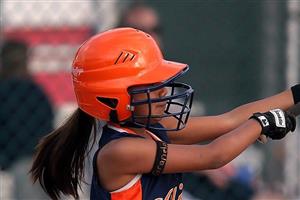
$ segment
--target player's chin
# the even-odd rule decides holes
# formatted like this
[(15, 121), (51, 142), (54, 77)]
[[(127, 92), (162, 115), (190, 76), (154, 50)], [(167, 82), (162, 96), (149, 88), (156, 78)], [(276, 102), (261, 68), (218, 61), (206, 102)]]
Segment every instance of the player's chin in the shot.
[(162, 117), (158, 118), (155, 118), (151, 119), (151, 124), (155, 124), (160, 122), (162, 119)]
[(150, 121), (152, 122), (150, 123), (156, 124), (154, 123), (159, 123), (164, 117), (163, 116), (163, 112), (162, 112), (158, 114), (153, 116)]

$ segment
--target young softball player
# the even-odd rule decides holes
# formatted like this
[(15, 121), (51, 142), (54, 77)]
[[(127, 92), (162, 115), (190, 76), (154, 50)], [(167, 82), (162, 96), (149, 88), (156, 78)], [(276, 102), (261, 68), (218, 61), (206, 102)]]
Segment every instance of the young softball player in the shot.
[[(189, 117), (193, 98), (193, 89), (189, 85), (176, 81), (188, 71), (189, 67), (185, 64), (164, 60), (161, 52), (154, 40), (147, 33), (131, 28), (120, 28), (104, 32), (89, 39), (77, 51), (72, 67), (73, 84), (79, 107), (65, 124), (42, 139), (37, 148), (37, 153), (31, 171), (34, 181), (39, 180), (44, 189), (52, 199), (57, 199), (63, 194), (78, 198), (78, 189), (83, 176), (84, 162), (91, 133), (98, 134), (95, 130), (96, 120), (106, 121), (99, 144), (93, 160), (94, 173), (91, 186), (91, 199), (106, 200), (142, 200), (182, 199), (183, 182), (181, 173), (199, 170), (219, 168), (232, 160), (260, 137), (266, 136), (272, 139), (281, 139), (290, 131), (294, 131), (296, 124), (294, 116), (285, 111), (300, 100), (300, 86), (297, 85), (276, 95), (238, 107), (230, 112), (215, 116)], [(197, 145), (198, 142), (213, 140), (205, 145)]]

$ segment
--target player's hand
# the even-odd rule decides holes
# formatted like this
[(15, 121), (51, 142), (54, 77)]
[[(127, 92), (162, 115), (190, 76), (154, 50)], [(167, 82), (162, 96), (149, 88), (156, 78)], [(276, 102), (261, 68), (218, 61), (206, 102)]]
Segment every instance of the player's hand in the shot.
[(296, 121), (295, 117), (291, 114), (280, 109), (275, 109), (264, 113), (254, 113), (251, 119), (253, 119), (257, 120), (260, 124), (262, 128), (262, 130), (261, 134), (262, 134), (272, 139), (279, 140), (277, 139), (281, 139), (290, 131), (294, 131), (296, 127)]

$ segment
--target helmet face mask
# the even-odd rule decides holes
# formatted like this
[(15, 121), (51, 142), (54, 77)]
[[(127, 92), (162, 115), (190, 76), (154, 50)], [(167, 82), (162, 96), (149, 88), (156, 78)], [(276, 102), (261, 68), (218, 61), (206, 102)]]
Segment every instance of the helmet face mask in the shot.
[[(96, 119), (122, 124), (123, 122), (128, 121), (140, 127), (151, 128), (154, 122), (158, 122), (162, 118), (171, 117), (177, 119), (179, 123), (171, 129), (178, 130), (183, 128), (187, 120), (190, 111), (193, 91), (191, 87), (182, 83), (176, 83), (175, 80), (185, 73), (188, 69), (187, 64), (164, 60), (161, 52), (158, 46), (152, 37), (146, 33), (132, 28), (119, 28), (107, 31), (94, 36), (82, 44), (78, 50), (72, 65), (72, 74), (74, 90), (79, 108)], [(171, 92), (166, 96), (155, 99), (150, 96), (150, 92), (167, 87)], [(159, 104), (165, 103), (166, 107), (163, 115), (156, 115), (150, 107)], [(140, 115), (133, 111), (140, 107), (148, 107), (148, 113)], [(142, 94), (147, 97), (142, 101), (134, 101), (133, 95)]]
[[(130, 120), (130, 122), (137, 126), (142, 127), (149, 129), (173, 131), (179, 130), (184, 128), (189, 116), (191, 109), (193, 98), (193, 89), (189, 85), (175, 81), (187, 71), (189, 67), (185, 67), (187, 68), (179, 74), (166, 81), (162, 83), (149, 86), (141, 87), (129, 89), (129, 93), (131, 97), (130, 106), (132, 114)], [(174, 118), (178, 122), (174, 124), (174, 127), (162, 128), (155, 126), (155, 123), (164, 118)], [(153, 114), (151, 105), (156, 103), (165, 103), (166, 105), (163, 114), (157, 115), (158, 114)], [(151, 92), (161, 89), (162, 88), (167, 88), (168, 92), (165, 96), (157, 98), (151, 98), (150, 95)], [(138, 106), (147, 106), (148, 113), (141, 115), (136, 114), (135, 109)], [(136, 100), (132, 97), (138, 94), (145, 94), (145, 99), (140, 100)]]

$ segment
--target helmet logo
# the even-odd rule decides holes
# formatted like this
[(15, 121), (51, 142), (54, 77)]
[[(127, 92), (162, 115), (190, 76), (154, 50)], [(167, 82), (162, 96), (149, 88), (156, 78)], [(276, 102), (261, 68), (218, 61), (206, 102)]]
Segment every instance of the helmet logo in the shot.
[(136, 55), (132, 53), (127, 51), (122, 51), (116, 60), (114, 64), (117, 64), (124, 63), (124, 62), (133, 60), (133, 59), (135, 56)]
[(78, 77), (83, 71), (84, 70), (80, 67), (76, 67), (72, 68), (72, 74), (74, 77)]

